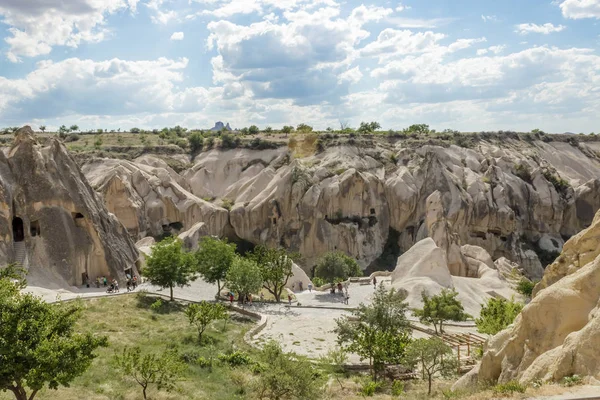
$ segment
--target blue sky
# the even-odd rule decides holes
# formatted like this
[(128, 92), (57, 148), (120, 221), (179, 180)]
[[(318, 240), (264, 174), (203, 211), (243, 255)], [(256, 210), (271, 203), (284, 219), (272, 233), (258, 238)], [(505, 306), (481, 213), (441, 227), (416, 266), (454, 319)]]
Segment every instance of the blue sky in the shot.
[(306, 123), (321, 129), (347, 123), (355, 127), (362, 121), (379, 121), (384, 129), (399, 129), (414, 123), (426, 123), (437, 129), (451, 128), (465, 131), (542, 129), (549, 132), (600, 132), (600, 0), (509, 0), (499, 1), (453, 0), (360, 1), (311, 0), (1, 0), (0, 5), (0, 126), (77, 124), (84, 129), (109, 128), (157, 128), (178, 124), (193, 128), (208, 128), (218, 119), (237, 127), (255, 124), (262, 127)]

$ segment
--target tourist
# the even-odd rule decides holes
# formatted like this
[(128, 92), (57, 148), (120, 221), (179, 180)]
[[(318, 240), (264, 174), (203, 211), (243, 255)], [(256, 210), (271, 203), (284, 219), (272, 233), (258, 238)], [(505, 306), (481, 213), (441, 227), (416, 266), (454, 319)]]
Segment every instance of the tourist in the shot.
[(114, 282), (115, 292), (119, 292), (119, 285), (117, 280), (115, 279), (112, 281)]
[(374, 275), (373, 279), (373, 283), (374, 289), (376, 289), (377, 281), (376, 277)]
[(292, 298), (291, 294), (288, 294), (288, 303), (291, 307), (292, 300)]
[(130, 278), (128, 278), (126, 284), (127, 292), (130, 292), (132, 289), (132, 282)]
[(137, 286), (137, 276), (134, 275), (132, 282), (133, 288), (134, 290)]
[(249, 304), (252, 305), (252, 296), (250, 293), (248, 296)]
[(303, 290), (303, 282), (300, 281), (299, 284), (299, 291), (302, 292)]
[(99, 275), (96, 280), (96, 287), (99, 288), (101, 284), (101, 278)]
[(86, 287), (88, 288), (90, 287), (90, 283), (89, 276), (86, 271), (85, 275), (85, 279)]
[(231, 292), (229, 292), (229, 298), (231, 307), (233, 304), (234, 298), (234, 294)]
[(108, 282), (107, 278), (105, 277), (107, 276), (104, 276), (102, 277), (103, 281), (104, 287), (106, 287)]
[(260, 295), (260, 302), (263, 303), (264, 303), (264, 295), (261, 290)]
[(349, 299), (349, 295), (347, 291), (346, 290), (344, 297), (344, 302), (347, 306), (348, 305)]
[(309, 292), (312, 292), (312, 288), (313, 288), (312, 282), (309, 282), (308, 286)]

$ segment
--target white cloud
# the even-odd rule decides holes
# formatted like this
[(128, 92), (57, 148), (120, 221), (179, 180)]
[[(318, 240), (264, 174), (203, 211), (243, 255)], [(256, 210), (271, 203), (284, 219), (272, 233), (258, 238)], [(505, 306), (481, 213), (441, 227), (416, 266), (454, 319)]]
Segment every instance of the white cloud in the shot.
[(75, 0), (71, 1), (57, 0), (47, 0), (42, 2), (31, 0), (8, 0), (0, 3), (0, 15), (4, 17), (3, 22), (11, 27), (7, 30), (13, 35), (4, 39), (10, 45), (7, 54), (8, 59), (13, 62), (19, 61), (21, 57), (32, 57), (49, 54), (54, 46), (78, 47), (83, 42), (99, 42), (105, 39), (110, 33), (109, 29), (105, 27), (105, 19), (107, 15), (128, 9), (132, 12), (136, 11), (138, 0)]
[(446, 25), (454, 21), (454, 18), (436, 18), (430, 19), (412, 18), (392, 17), (388, 17), (386, 20), (393, 25), (401, 28), (420, 29), (427, 29), (438, 28)]
[(481, 19), (485, 22), (491, 21), (489, 22), (497, 22), (498, 20), (498, 18), (494, 15), (481, 15)]
[(170, 40), (173, 40), (180, 41), (184, 39), (184, 32), (175, 32), (171, 35)]
[(476, 53), (478, 56), (488, 54), (488, 53), (499, 54), (503, 52), (506, 48), (508, 46), (504, 45), (498, 45), (496, 46), (491, 46), (485, 49), (478, 49)]
[(571, 19), (576, 19), (591, 18), (600, 19), (600, 0), (564, 0), (560, 5), (561, 10), (564, 17)]
[(338, 79), (340, 83), (344, 82), (357, 83), (362, 79), (363, 75), (358, 66), (355, 67), (346, 71), (339, 75)]
[(516, 26), (515, 32), (524, 35), (531, 33), (549, 34), (563, 31), (567, 27), (563, 25), (558, 25), (556, 26), (551, 23), (546, 23), (542, 25), (538, 25), (533, 23), (526, 23), (517, 25)]

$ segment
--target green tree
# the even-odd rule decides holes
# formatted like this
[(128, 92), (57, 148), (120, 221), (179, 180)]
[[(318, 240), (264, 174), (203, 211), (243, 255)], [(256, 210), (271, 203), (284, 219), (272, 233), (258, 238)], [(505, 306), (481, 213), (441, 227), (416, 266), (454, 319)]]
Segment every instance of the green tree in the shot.
[(69, 132), (69, 130), (65, 125), (61, 125), (58, 130), (59, 137), (63, 139), (64, 139)]
[(206, 329), (213, 321), (227, 319), (228, 315), (226, 308), (222, 305), (218, 303), (210, 303), (202, 300), (199, 304), (190, 304), (186, 309), (185, 313), (188, 318), (190, 324), (195, 326), (198, 331), (198, 339), (201, 343), (203, 333)]
[(190, 145), (190, 149), (192, 153), (196, 153), (198, 151), (202, 149), (203, 145), (204, 138), (201, 132), (195, 132), (191, 133), (188, 139)]
[(294, 127), (292, 126), (284, 126), (281, 131), (283, 133), (287, 136), (290, 133), (294, 131)]
[(378, 373), (382, 369), (385, 363), (393, 363), (397, 364), (401, 362), (406, 347), (410, 341), (410, 329), (406, 314), (409, 305), (404, 301), (407, 293), (397, 291), (393, 288), (389, 292), (380, 286), (375, 293), (372, 303), (368, 305), (360, 304), (358, 308), (353, 311), (351, 316), (337, 319), (335, 331), (338, 336), (338, 342), (343, 349), (356, 354), (360, 356), (361, 360), (368, 359), (374, 381)]
[(169, 392), (175, 389), (176, 382), (185, 370), (186, 365), (179, 360), (175, 351), (165, 351), (162, 355), (148, 354), (142, 355), (141, 350), (138, 346), (133, 348), (124, 348), (121, 355), (116, 354), (114, 360), (117, 367), (127, 377), (131, 378), (141, 386), (142, 390), (143, 398), (147, 400), (147, 389), (151, 384), (155, 384), (158, 390), (164, 390)]
[(315, 276), (322, 278), (332, 285), (337, 280), (345, 280), (351, 276), (362, 276), (362, 271), (356, 260), (340, 252), (329, 252), (322, 256), (315, 269)]
[(139, 133), (141, 132), (140, 128), (135, 127), (130, 129), (130, 133)]
[(298, 255), (289, 253), (284, 249), (280, 248), (276, 249), (270, 248), (261, 245), (256, 247), (250, 257), (256, 262), (260, 269), (263, 281), (263, 287), (269, 291), (275, 298), (276, 302), (280, 302), (282, 293), (289, 279), (292, 275), (292, 267), (294, 258)]
[(255, 125), (251, 125), (248, 129), (248, 134), (253, 135), (255, 135), (259, 133), (260, 131), (260, 129)]
[(409, 126), (407, 130), (410, 133), (424, 134), (428, 134), (430, 132), (429, 125), (425, 124), (414, 124), (410, 126)]
[(267, 126), (264, 130), (265, 133), (272, 133), (273, 129), (271, 126)]
[(79, 129), (78, 125), (71, 125), (69, 129), (70, 131), (75, 132), (79, 130)]
[(19, 277), (18, 269), (14, 265), (0, 272), (0, 391), (12, 391), (17, 400), (33, 400), (38, 392), (45, 386), (55, 390), (60, 386), (68, 387), (71, 382), (87, 370), (96, 356), (97, 349), (108, 345), (107, 338), (95, 336), (90, 333), (82, 334), (75, 333), (75, 326), (81, 315), (82, 308), (80, 302), (50, 304), (31, 294), (22, 293), (20, 289), (25, 285), (21, 278), (15, 282), (11, 279)]
[(94, 146), (97, 150), (98, 149), (102, 146), (103, 141), (100, 135), (96, 135), (96, 140), (94, 142)]
[(277, 342), (271, 341), (265, 345), (260, 354), (260, 359), (267, 367), (258, 377), (253, 386), (253, 390), (259, 399), (263, 399), (278, 400), (283, 399), (316, 400), (322, 398), (322, 393), (323, 381), (320, 377), (314, 365), (306, 359), (293, 353), (285, 353)]
[(152, 253), (147, 259), (147, 265), (142, 272), (152, 284), (165, 288), (170, 288), (170, 299), (174, 301), (173, 292), (173, 287), (177, 286), (182, 287), (189, 285), (190, 282), (196, 279), (194, 275), (196, 264), (193, 255), (189, 253), (185, 253), (182, 248), (182, 241), (173, 237), (168, 237), (152, 246)]
[(237, 247), (232, 243), (228, 243), (226, 239), (221, 240), (215, 237), (205, 236), (200, 240), (198, 249), (195, 254), (198, 271), (206, 282), (212, 283), (216, 283), (218, 290), (216, 296), (218, 298), (222, 288), (221, 284), (225, 279), (227, 272), (231, 267), (236, 255), (235, 251)]
[(303, 123), (302, 123), (297, 126), (296, 130), (301, 133), (308, 133), (313, 131), (313, 127)]
[(407, 364), (413, 367), (419, 366), (426, 377), (428, 381), (428, 394), (431, 395), (432, 383), (433, 379), (436, 374), (440, 374), (444, 377), (449, 377), (456, 373), (458, 366), (458, 361), (454, 356), (451, 348), (445, 344), (442, 340), (436, 337), (432, 337), (427, 339), (422, 338), (414, 341), (407, 346), (405, 359)]
[(442, 289), (441, 293), (437, 295), (429, 297), (424, 290), (422, 293), (423, 308), (413, 310), (415, 316), (419, 317), (421, 323), (434, 325), (435, 332), (440, 334), (444, 333), (443, 328), (443, 323), (448, 320), (455, 321), (466, 321), (470, 316), (464, 312), (463, 304), (457, 299), (458, 293), (454, 290)]
[(41, 132), (45, 132), (46, 128), (46, 127), (45, 125), (41, 125), (40, 124), (39, 129)]
[(381, 125), (377, 122), (374, 121), (369, 123), (365, 122), (360, 122), (360, 127), (356, 130), (360, 133), (365, 134), (372, 133), (381, 128)]
[(237, 256), (234, 260), (233, 264), (226, 274), (226, 285), (228, 289), (239, 294), (240, 298), (243, 299), (250, 294), (256, 293), (261, 289), (263, 281), (260, 269), (254, 260), (249, 259)]
[(522, 303), (516, 302), (512, 299), (509, 301), (502, 299), (490, 298), (485, 306), (484, 304), (481, 310), (480, 317), (475, 320), (478, 332), (494, 335), (512, 324), (517, 315), (521, 312), (523, 305)]

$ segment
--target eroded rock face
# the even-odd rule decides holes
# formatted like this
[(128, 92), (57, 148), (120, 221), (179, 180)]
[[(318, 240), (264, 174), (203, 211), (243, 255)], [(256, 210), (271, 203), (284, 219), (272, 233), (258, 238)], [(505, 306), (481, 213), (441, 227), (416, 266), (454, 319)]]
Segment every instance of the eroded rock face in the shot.
[(565, 243), (565, 250), (561, 258), (548, 267), (541, 283), (536, 286), (535, 296), (516, 319), (513, 325), (492, 338), (479, 366), (455, 385), (459, 387), (478, 381), (506, 382), (512, 380), (518, 380), (524, 384), (537, 379), (558, 381), (564, 377), (576, 374), (587, 377), (600, 378), (600, 362), (598, 358), (598, 349), (600, 345), (600, 237), (600, 211), (596, 216), (591, 227), (578, 234)]
[[(181, 174), (179, 180), (167, 167), (131, 165), (123, 162), (103, 161), (83, 168), (105, 198), (108, 205), (134, 234), (157, 234), (165, 223), (182, 222), (184, 231), (203, 221), (211, 234), (229, 235), (253, 243), (287, 247), (304, 255), (303, 267), (307, 272), (324, 252), (338, 250), (355, 257), (364, 268), (380, 256), (391, 238), (403, 253), (420, 240), (429, 237), (444, 251), (451, 274), (455, 276), (469, 276), (469, 264), (460, 249), (465, 245), (478, 246), (486, 250), (494, 260), (504, 258), (519, 265), (529, 278), (540, 279), (544, 270), (537, 254), (552, 255), (560, 251), (565, 239), (577, 233), (591, 222), (591, 214), (600, 208), (600, 163), (591, 150), (562, 143), (525, 142), (507, 139), (500, 144), (480, 141), (475, 149), (426, 145), (416, 148), (405, 148), (402, 140), (395, 143), (374, 142), (371, 146), (335, 146), (313, 156), (296, 159), (284, 148), (257, 151), (244, 149), (222, 151), (217, 149), (199, 154), (191, 168)], [(551, 177), (565, 179), (571, 186), (564, 189), (554, 186)], [(102, 177), (95, 177), (95, 169), (105, 170)], [(221, 206), (230, 208), (228, 225), (225, 211)], [(198, 203), (197, 199), (207, 199), (213, 203)], [(170, 177), (168, 184), (160, 176)]]
[(467, 262), (467, 272), (469, 277), (453, 275), (447, 261), (447, 253), (437, 245), (432, 238), (425, 238), (416, 244), (399, 258), (395, 269), (392, 273), (392, 287), (407, 292), (407, 301), (412, 308), (422, 308), (422, 292), (426, 292), (430, 296), (437, 295), (443, 289), (456, 289), (459, 293), (458, 297), (468, 313), (474, 316), (478, 316), (482, 305), (491, 297), (502, 297), (508, 299), (514, 296), (518, 296), (511, 287), (495, 268), (490, 255), (483, 249), (477, 246), (464, 245), (460, 250), (461, 255)]
[(54, 139), (47, 148), (37, 145), (31, 128), (25, 127), (18, 131), (14, 143), (6, 157), (0, 151), (0, 256), (0, 265), (10, 262), (19, 262), (29, 269), (30, 276), (34, 277), (37, 271), (51, 272), (71, 285), (82, 285), (86, 272), (91, 280), (100, 275), (110, 276), (120, 280), (125, 279), (125, 270), (135, 271), (135, 264), (138, 259), (137, 250), (122, 224), (109, 212), (87, 181), (78, 166), (61, 143)]
[(140, 239), (148, 235), (159, 236), (166, 232), (177, 233), (188, 229), (200, 222), (204, 222), (207, 234), (221, 236), (229, 218), (226, 210), (201, 199), (190, 193), (188, 182), (170, 168), (164, 161), (152, 156), (145, 156), (133, 161), (106, 159), (97, 159), (85, 164), (82, 169), (91, 184), (103, 197), (109, 211), (115, 214), (135, 239)]

